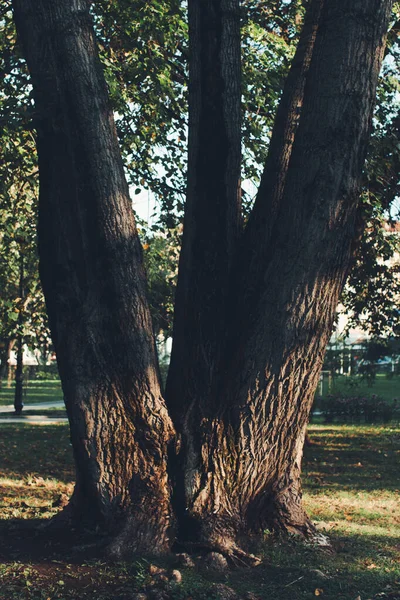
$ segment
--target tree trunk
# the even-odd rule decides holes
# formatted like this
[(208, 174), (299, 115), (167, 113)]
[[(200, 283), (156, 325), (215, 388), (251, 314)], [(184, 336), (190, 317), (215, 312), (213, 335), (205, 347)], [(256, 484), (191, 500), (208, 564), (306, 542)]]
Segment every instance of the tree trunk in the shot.
[(175, 461), (171, 455), (175, 509), (180, 516), (180, 537), (186, 537), (188, 524), (184, 518), (187, 504), (196, 494), (199, 456), (205, 443), (201, 424), (205, 418), (212, 419), (215, 409), (212, 387), (221, 363), (228, 305), (228, 286), (231, 266), (241, 227), (240, 171), (241, 155), (241, 90), (239, 0), (189, 0), (189, 132), (187, 200), (185, 210), (184, 231), (176, 298), (173, 346), (166, 388), (167, 405), (180, 436), (180, 451)]
[(0, 388), (2, 387), (3, 381), (9, 378), (9, 360), (11, 351), (16, 340), (6, 339), (2, 343), (1, 347), (0, 362)]
[(17, 354), (15, 376), (15, 387), (14, 404), (15, 412), (18, 416), (22, 413), (23, 405), (24, 407), (23, 400), (23, 339), (21, 335), (22, 334), (18, 334), (17, 345)]
[[(190, 105), (188, 194), (176, 305), (173, 352), (167, 386), (168, 408), (178, 432), (176, 449), (170, 452), (169, 472), (175, 489), (173, 500), (181, 541), (219, 550), (239, 562), (246, 559), (239, 545), (240, 534), (267, 528), (311, 534), (315, 531), (302, 509), (300, 474), (305, 429), (337, 303), (348, 269), (360, 180), (391, 5), (391, 0), (312, 0), (299, 47), (282, 99), (266, 166), (253, 214), (243, 232), (240, 205), (240, 53), (238, 0), (189, 0), (190, 56)], [(14, 0), (15, 17), (34, 85), (40, 177), (40, 269), (65, 397), (77, 470), (77, 483), (69, 512), (107, 527), (121, 526), (114, 549), (162, 550), (168, 547), (171, 516), (166, 450), (174, 431), (161, 395), (154, 341), (147, 302), (141, 252), (86, 0)]]
[(17, 349), (17, 355), (15, 375), (15, 390), (14, 403), (15, 413), (19, 416), (22, 412), (23, 406), (23, 345), (24, 343), (22, 331), (24, 318), (23, 315), (25, 294), (24, 275), (24, 260), (23, 243), (20, 244), (19, 269), (19, 293), (20, 303), (18, 317)]
[[(181, 460), (177, 462), (178, 517), (187, 540), (213, 547), (238, 560), (242, 558), (237, 542), (242, 532), (270, 530), (311, 534), (316, 532), (301, 506), (301, 460), (308, 417), (334, 320), (335, 310), (349, 266), (361, 172), (370, 130), (377, 82), (391, 7), (391, 1), (316, 0), (311, 4), (294, 64), (289, 76), (276, 123), (269, 156), (256, 204), (235, 256), (228, 266), (229, 276), (218, 280), (220, 304), (207, 304), (209, 320), (201, 329), (203, 356), (195, 363), (174, 340), (173, 358), (184, 374), (189, 371), (192, 381), (203, 381), (201, 364), (211, 364), (205, 391), (199, 387), (167, 388), (169, 402), (180, 403), (181, 415), (176, 427), (182, 438)], [(175, 330), (192, 325), (183, 312), (176, 312)], [(213, 198), (215, 181), (205, 172), (202, 184)], [(191, 276), (182, 260), (180, 279)], [(211, 221), (203, 238), (215, 235)], [(205, 141), (198, 151), (200, 156), (209, 153)], [(220, 306), (227, 307), (222, 329)], [(199, 246), (194, 245), (192, 251), (193, 261)], [(217, 331), (219, 343), (210, 342)]]
[(35, 96), (37, 139), (40, 179), (39, 220), (40, 271), (71, 430), (71, 436), (76, 466), (76, 488), (67, 515), (121, 533), (113, 547), (116, 554), (123, 549), (162, 551), (169, 545), (171, 517), (166, 455), (173, 429), (161, 395), (159, 374), (150, 315), (145, 295), (145, 278), (142, 255), (105, 82), (99, 60), (87, 1), (16, 0), (13, 4), (17, 29), (29, 67)]

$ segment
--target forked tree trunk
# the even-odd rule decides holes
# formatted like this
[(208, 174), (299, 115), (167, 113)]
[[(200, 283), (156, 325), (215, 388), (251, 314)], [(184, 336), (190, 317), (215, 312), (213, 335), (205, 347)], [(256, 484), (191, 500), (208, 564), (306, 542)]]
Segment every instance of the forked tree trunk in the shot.
[[(268, 529), (313, 534), (315, 530), (302, 508), (300, 474), (304, 438), (311, 404), (334, 321), (335, 309), (348, 270), (362, 167), (370, 130), (377, 83), (391, 8), (390, 0), (315, 0), (311, 4), (299, 48), (283, 95), (260, 192), (234, 261), (230, 261), (230, 282), (225, 292), (226, 278), (220, 278), (219, 295), (207, 306), (209, 321), (201, 330), (203, 355), (196, 366), (177, 341), (173, 350), (173, 361), (180, 366), (180, 376), (199, 382), (205, 363), (212, 365), (204, 399), (201, 387), (187, 386), (180, 395), (174, 381), (176, 370), (171, 371), (167, 393), (168, 405), (182, 405), (177, 429), (182, 438), (181, 460), (177, 462), (178, 516), (188, 540), (216, 548), (240, 560), (241, 553), (237, 543), (240, 533)], [(185, 236), (199, 235), (196, 224), (186, 217)], [(205, 174), (201, 184), (214, 197), (214, 180)], [(215, 235), (213, 216), (202, 236), (210, 239)], [(175, 330), (184, 327), (185, 311), (177, 311)], [(181, 287), (192, 274), (184, 271), (188, 262), (181, 261)], [(198, 155), (207, 155), (208, 148), (198, 134)], [(218, 332), (219, 344), (207, 342), (207, 331)], [(193, 202), (200, 211), (204, 200), (198, 192)], [(228, 308), (221, 331), (219, 319), (224, 306)], [(217, 214), (223, 205), (217, 202), (214, 209)], [(198, 52), (191, 60), (202, 61)], [(198, 247), (192, 247), (193, 261)], [(196, 309), (203, 314), (201, 304)]]
[(145, 294), (146, 285), (141, 252), (104, 77), (98, 56), (87, 0), (16, 0), (13, 4), (17, 29), (28, 63), (35, 95), (37, 139), (40, 178), (39, 221), (40, 271), (66, 404), (76, 465), (76, 486), (69, 510), (71, 518), (86, 519), (113, 531), (123, 530), (114, 548), (117, 553), (121, 547), (162, 552), (168, 546), (171, 514), (166, 466), (167, 444), (174, 432), (160, 392), (159, 374), (150, 316)]
[[(243, 232), (240, 220), (240, 55), (238, 0), (189, 0), (190, 40), (190, 115), (188, 199), (177, 295), (174, 345), (167, 387), (168, 408), (178, 432), (175, 452), (171, 452), (171, 479), (175, 489), (173, 501), (181, 540), (219, 550), (235, 559), (244, 558), (238, 544), (240, 533), (265, 529), (310, 533), (314, 531), (301, 506), (300, 466), (306, 424), (340, 292), (348, 269), (360, 180), (391, 5), (391, 0), (313, 0), (278, 114), (269, 157), (252, 217)], [(66, 401), (77, 468), (77, 482), (71, 510), (106, 524), (126, 523), (118, 542), (132, 541), (133, 549), (165, 550), (171, 514), (166, 464), (167, 445), (174, 432), (161, 395), (140, 250), (112, 118), (85, 0), (14, 0), (15, 16), (32, 77), (36, 100), (40, 180), (40, 239), (41, 273)]]

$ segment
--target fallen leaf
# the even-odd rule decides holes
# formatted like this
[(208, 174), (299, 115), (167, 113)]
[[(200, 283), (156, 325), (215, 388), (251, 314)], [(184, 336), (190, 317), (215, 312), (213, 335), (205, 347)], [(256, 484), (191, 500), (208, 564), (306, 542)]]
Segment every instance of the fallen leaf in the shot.
[(319, 596), (323, 594), (323, 589), (321, 588), (316, 588), (314, 592), (315, 597), (316, 596)]

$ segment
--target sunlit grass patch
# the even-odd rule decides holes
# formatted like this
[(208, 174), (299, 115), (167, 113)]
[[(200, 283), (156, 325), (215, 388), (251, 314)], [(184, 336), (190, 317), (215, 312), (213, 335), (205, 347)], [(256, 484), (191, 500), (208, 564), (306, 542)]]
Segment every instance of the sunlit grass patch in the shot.
[(61, 494), (68, 496), (72, 493), (74, 475), (68, 429), (66, 426), (43, 426), (11, 425), (0, 425), (0, 519), (23, 519), (50, 518), (59, 510), (53, 506)]
[(0, 478), (0, 519), (25, 519), (50, 518), (58, 512), (57, 500), (62, 495), (69, 497), (72, 492), (73, 484), (62, 482), (56, 479), (43, 479), (42, 477), (28, 476), (23, 481), (7, 478)]

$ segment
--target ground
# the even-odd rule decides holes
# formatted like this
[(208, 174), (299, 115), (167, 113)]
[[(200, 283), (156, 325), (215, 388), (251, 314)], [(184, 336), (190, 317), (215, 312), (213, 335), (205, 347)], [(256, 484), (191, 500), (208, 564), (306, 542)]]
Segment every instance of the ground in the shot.
[[(350, 600), (374, 598), (400, 600), (400, 514), (399, 505), (400, 427), (313, 425), (310, 429), (312, 445), (307, 448), (304, 464), (305, 504), (310, 515), (321, 531), (328, 532), (336, 552), (329, 554), (294, 538), (288, 542), (274, 540), (268, 535), (254, 550), (264, 559), (260, 567), (218, 573), (208, 569), (201, 559), (195, 569), (181, 568), (182, 582), (166, 584), (169, 593), (163, 597), (179, 600), (210, 600), (227, 596), (226, 586), (235, 590), (239, 598), (297, 600), (321, 596), (327, 599)], [(176, 566), (174, 556), (163, 560), (143, 556), (129, 562), (108, 563), (102, 555), (98, 537), (90, 532), (81, 537), (75, 532), (49, 534), (45, 526), (71, 491), (73, 484), (73, 470), (67, 425), (42, 426), (2, 424), (0, 431), (0, 600), (32, 599), (57, 600), (128, 600), (138, 598), (152, 579), (150, 564), (165, 568), (167, 574)]]

